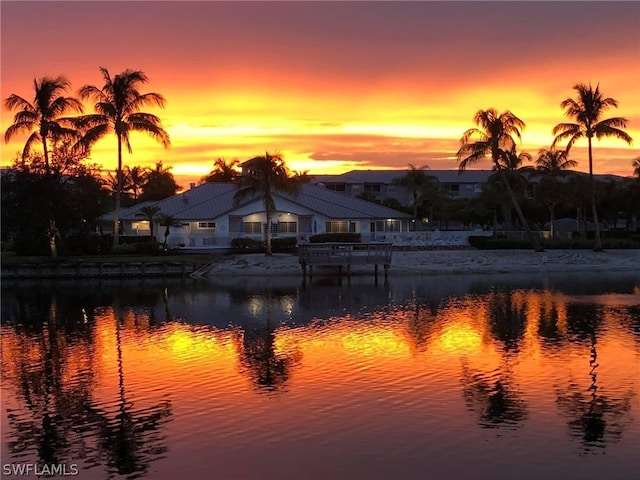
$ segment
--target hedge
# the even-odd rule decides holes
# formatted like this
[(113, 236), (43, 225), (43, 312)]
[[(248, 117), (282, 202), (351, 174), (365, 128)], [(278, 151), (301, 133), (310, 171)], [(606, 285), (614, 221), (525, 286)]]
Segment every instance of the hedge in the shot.
[(359, 233), (324, 233), (311, 236), (309, 238), (310, 243), (325, 243), (330, 242), (353, 243), (357, 243), (361, 242), (361, 237)]

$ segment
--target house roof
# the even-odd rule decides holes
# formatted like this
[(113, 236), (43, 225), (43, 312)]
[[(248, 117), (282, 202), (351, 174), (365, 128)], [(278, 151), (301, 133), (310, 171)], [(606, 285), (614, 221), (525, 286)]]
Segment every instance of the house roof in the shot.
[[(260, 197), (256, 196), (236, 206), (233, 199), (236, 191), (235, 183), (205, 183), (186, 191), (157, 202), (147, 202), (121, 210), (120, 218), (129, 220), (140, 219), (137, 214), (142, 207), (152, 204), (158, 206), (163, 214), (171, 215), (181, 220), (214, 219), (231, 212), (240, 206), (253, 202)], [(342, 193), (332, 191), (316, 185), (304, 184), (301, 188), (298, 197), (277, 191), (272, 194), (277, 203), (278, 198), (286, 199), (329, 218), (340, 219), (373, 218), (411, 218), (411, 215)], [(113, 211), (102, 217), (108, 219), (113, 219)]]

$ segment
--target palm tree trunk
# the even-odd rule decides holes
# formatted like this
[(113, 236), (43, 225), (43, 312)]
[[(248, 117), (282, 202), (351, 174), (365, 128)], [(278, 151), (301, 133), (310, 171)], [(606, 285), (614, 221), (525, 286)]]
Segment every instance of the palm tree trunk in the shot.
[(266, 249), (265, 254), (268, 256), (272, 256), (271, 235), (271, 214), (268, 201), (265, 199), (266, 224), (265, 237), (265, 241)]
[[(51, 199), (53, 195), (48, 195), (49, 198), (47, 204), (49, 222), (49, 227), (47, 232), (49, 240), (50, 253), (52, 258), (57, 258), (57, 248), (56, 243), (57, 231), (55, 219), (53, 213), (53, 208)], [(53, 180), (50, 175), (50, 170), (48, 150), (46, 139), (46, 136), (41, 135), (42, 139), (44, 159), (45, 163), (45, 173), (47, 180), (47, 188), (51, 188), (53, 186), (49, 182)]]
[(595, 189), (595, 183), (593, 175), (592, 158), (592, 140), (591, 136), (588, 136), (588, 145), (589, 167), (590, 190), (592, 205), (592, 211), (595, 230), (595, 240), (594, 251), (603, 251), (600, 235), (600, 230), (597, 212)]
[(504, 184), (506, 189), (515, 209), (519, 219), (529, 238), (532, 244), (535, 251), (540, 252), (544, 251), (537, 237), (534, 236), (524, 215), (520, 207), (516, 197), (511, 187), (507, 177), (504, 170), (500, 168), (500, 177)]
[(115, 196), (114, 223), (113, 241), (112, 245), (113, 249), (119, 245), (119, 217), (121, 201), (122, 179), (122, 139), (120, 134), (117, 135), (118, 147), (118, 162), (116, 174), (117, 180)]

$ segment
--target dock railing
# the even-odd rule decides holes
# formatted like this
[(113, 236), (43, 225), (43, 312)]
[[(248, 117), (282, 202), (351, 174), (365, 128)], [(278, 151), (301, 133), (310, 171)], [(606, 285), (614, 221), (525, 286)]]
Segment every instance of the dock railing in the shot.
[(383, 265), (386, 274), (392, 260), (392, 242), (372, 242), (354, 243), (338, 242), (314, 243), (300, 242), (298, 245), (298, 256), (305, 275), (307, 266), (309, 266), (311, 274), (313, 266), (337, 266), (342, 273), (342, 266), (346, 267), (349, 274), (351, 265), (374, 265), (376, 275), (378, 271), (378, 265)]

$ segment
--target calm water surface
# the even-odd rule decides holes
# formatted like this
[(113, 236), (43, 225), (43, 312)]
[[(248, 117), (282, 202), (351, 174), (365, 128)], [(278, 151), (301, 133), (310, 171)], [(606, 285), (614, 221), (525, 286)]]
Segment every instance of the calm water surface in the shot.
[(455, 276), (391, 279), (386, 283), (369, 278), (315, 278), (305, 285), (297, 280), (166, 281), (2, 284), (2, 464), (78, 464), (80, 479), (128, 478), (169, 479), (632, 479), (640, 473), (640, 274), (583, 276)]

